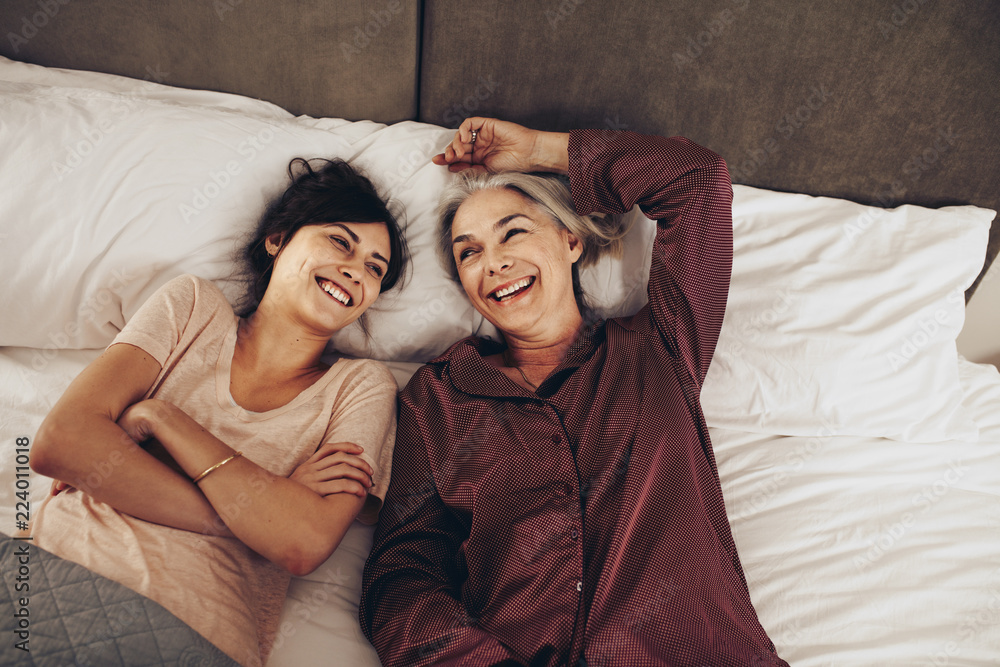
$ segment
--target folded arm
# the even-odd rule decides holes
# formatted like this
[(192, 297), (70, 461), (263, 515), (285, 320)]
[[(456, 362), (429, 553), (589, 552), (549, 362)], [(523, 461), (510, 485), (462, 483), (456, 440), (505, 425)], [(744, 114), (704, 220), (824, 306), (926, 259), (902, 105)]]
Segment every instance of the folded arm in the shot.
[(228, 530), (204, 495), (189, 480), (143, 449), (116, 422), (130, 405), (141, 400), (161, 372), (159, 363), (141, 349), (127, 344), (114, 344), (75, 379), (44, 420), (32, 446), (31, 467), (37, 472), (64, 482), (125, 513), (151, 522), (200, 533), (230, 535)]
[(307, 574), (324, 562), (338, 545), (365, 502), (372, 472), (366, 462), (354, 455), (341, 453), (355, 482), (351, 492), (333, 492), (323, 496), (296, 481), (273, 474), (242, 456), (233, 457), (237, 450), (217, 438), (179, 408), (168, 402), (152, 399), (134, 404), (119, 421), (136, 441), (151, 437), (161, 443), (192, 480), (217, 464), (227, 461), (200, 480), (197, 485), (234, 535), (257, 552), (296, 575)]
[[(170, 403), (142, 399), (158, 376), (161, 365), (140, 348), (122, 343), (111, 346), (74, 380), (41, 425), (32, 447), (31, 465), (34, 470), (76, 488), (122, 512), (150, 522), (205, 534), (237, 537), (259, 553), (298, 575), (312, 571), (331, 554), (364, 504), (372, 470), (358, 455), (361, 448), (349, 443), (327, 443), (301, 467), (300, 482), (278, 477), (241, 457), (227, 464), (196, 485), (190, 479), (235, 452)], [(136, 443), (155, 438), (186, 474), (166, 465)], [(392, 410), (385, 397), (373, 396), (378, 405), (370, 409)]]

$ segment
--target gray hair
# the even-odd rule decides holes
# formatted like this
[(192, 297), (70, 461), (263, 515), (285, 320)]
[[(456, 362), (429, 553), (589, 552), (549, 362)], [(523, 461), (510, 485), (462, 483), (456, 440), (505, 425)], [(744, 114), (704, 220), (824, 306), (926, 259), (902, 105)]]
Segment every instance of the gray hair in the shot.
[(454, 218), (459, 208), (469, 197), (477, 192), (494, 189), (506, 189), (519, 193), (541, 209), (557, 227), (567, 229), (583, 244), (582, 255), (573, 267), (573, 285), (581, 311), (586, 310), (579, 284), (578, 270), (594, 264), (605, 255), (620, 257), (622, 253), (622, 240), (629, 229), (622, 216), (601, 214), (578, 215), (575, 210), (566, 178), (553, 174), (503, 172), (494, 174), (466, 171), (444, 190), (438, 209), (439, 221), (439, 253), (452, 278), (458, 281), (458, 273), (452, 247), (452, 229)]

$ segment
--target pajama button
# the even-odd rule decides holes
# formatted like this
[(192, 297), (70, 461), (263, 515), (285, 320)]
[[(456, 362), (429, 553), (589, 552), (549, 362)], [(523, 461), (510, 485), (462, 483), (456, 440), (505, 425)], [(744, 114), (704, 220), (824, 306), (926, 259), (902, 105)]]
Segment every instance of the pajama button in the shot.
[(551, 436), (551, 439), (552, 443), (556, 444), (560, 443), (562, 438), (560, 434), (556, 433)]
[(571, 538), (571, 539), (575, 540), (577, 539), (579, 535), (578, 530), (574, 528), (575, 529), (572, 529), (570, 534)]
[(582, 581), (578, 581), (576, 585), (576, 588), (578, 592), (582, 592)]
[(560, 495), (565, 496), (569, 496), (572, 492), (573, 488), (569, 483), (564, 482), (557, 484), (557, 491)]

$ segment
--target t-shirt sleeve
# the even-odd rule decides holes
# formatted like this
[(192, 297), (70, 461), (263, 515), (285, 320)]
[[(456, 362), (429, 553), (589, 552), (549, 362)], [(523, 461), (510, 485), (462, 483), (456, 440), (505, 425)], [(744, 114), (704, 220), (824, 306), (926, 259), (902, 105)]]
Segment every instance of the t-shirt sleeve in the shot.
[(115, 338), (111, 344), (126, 343), (142, 349), (153, 357), (162, 367), (166, 366), (171, 353), (186, 339), (192, 339), (197, 332), (192, 329), (203, 328), (216, 312), (220, 301), (225, 303), (225, 297), (215, 285), (206, 280), (185, 274), (172, 279), (159, 288), (139, 309)]
[(332, 408), (330, 424), (324, 436), (323, 443), (352, 442), (365, 449), (361, 456), (372, 468), (374, 484), (358, 517), (362, 523), (374, 525), (386, 494), (391, 476), (392, 454), (395, 441), (397, 406), (397, 385), (389, 369), (377, 361), (363, 360), (357, 362), (352, 374), (339, 388), (339, 394)]

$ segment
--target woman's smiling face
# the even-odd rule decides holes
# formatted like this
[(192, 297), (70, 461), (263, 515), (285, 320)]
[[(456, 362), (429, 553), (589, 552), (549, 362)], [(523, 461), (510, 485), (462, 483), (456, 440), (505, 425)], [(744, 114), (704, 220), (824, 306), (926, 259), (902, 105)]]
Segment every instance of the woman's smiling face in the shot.
[(523, 338), (544, 337), (562, 318), (558, 315), (567, 309), (578, 313), (572, 285), (572, 265), (582, 254), (582, 244), (567, 230), (559, 226), (540, 208), (518, 192), (507, 189), (482, 190), (467, 198), (456, 212), (452, 226), (452, 249), (461, 282), (471, 302), (484, 317), (507, 335)]
[(300, 319), (302, 324), (320, 334), (330, 335), (359, 318), (377, 299), (390, 256), (390, 240), (386, 225), (379, 223), (332, 222), (308, 225), (299, 229), (282, 248), (280, 237), (270, 237), (266, 241), (269, 252), (277, 252), (273, 272), (262, 302), (281, 308), (292, 304), (291, 317)]

